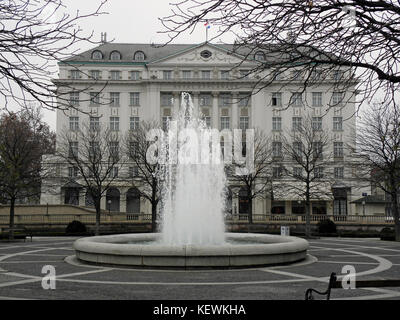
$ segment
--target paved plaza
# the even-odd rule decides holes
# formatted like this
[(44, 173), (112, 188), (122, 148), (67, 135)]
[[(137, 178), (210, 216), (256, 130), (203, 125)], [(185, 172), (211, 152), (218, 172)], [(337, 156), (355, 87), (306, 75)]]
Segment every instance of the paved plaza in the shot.
[[(67, 237), (49, 238), (34, 237), (32, 242), (0, 242), (0, 299), (122, 299), (145, 300), (155, 299), (164, 300), (174, 299), (179, 300), (275, 300), (288, 299), (303, 300), (306, 288), (314, 288), (322, 291), (326, 289), (329, 276), (334, 271), (340, 276), (345, 265), (353, 265), (357, 273), (357, 280), (376, 279), (400, 279), (400, 243), (368, 239), (323, 238), (310, 241), (309, 255), (306, 261), (291, 266), (263, 267), (248, 269), (218, 270), (154, 270), (91, 266), (80, 263), (75, 259), (72, 244), (76, 238)], [(400, 299), (400, 288), (362, 288), (350, 290), (334, 289), (330, 299)], [(45, 265), (54, 266), (56, 273), (56, 289), (43, 289), (42, 284), (45, 274), (41, 271)]]

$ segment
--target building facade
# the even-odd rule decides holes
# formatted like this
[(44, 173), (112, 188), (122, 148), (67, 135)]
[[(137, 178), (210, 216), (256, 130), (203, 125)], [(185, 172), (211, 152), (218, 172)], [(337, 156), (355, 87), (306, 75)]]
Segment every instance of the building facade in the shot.
[[(315, 129), (328, 133), (331, 139), (328, 147), (335, 156), (326, 172), (330, 171), (329, 180), (330, 196), (325, 199), (314, 199), (313, 214), (358, 215), (354, 202), (366, 193), (370, 194), (370, 187), (358, 184), (353, 165), (348, 165), (352, 156), (347, 146), (355, 146), (355, 104), (351, 91), (336, 91), (334, 84), (339, 80), (338, 74), (348, 72), (341, 70), (326, 76), (316, 85), (304, 88), (304, 76), (290, 71), (277, 74), (271, 69), (265, 69), (262, 74), (250, 73), (254, 66), (265, 58), (262, 51), (256, 52), (252, 58), (243, 61), (242, 57), (232, 52), (232, 46), (207, 43), (188, 45), (169, 45), (157, 47), (145, 44), (120, 44), (104, 43), (98, 47), (71, 58), (59, 64), (59, 78), (54, 80), (60, 91), (69, 89), (68, 97), (71, 107), (57, 111), (57, 137), (63, 132), (79, 130), (83, 123), (88, 123), (92, 126), (102, 123), (121, 136), (129, 130), (135, 130), (141, 121), (158, 121), (163, 127), (171, 117), (174, 108), (178, 108), (182, 91), (191, 93), (193, 103), (199, 107), (208, 126), (219, 129), (235, 129), (260, 128), (271, 138), (275, 154), (282, 153), (282, 135), (306, 118), (312, 119)], [(43, 182), (41, 204), (55, 204), (66, 203), (91, 206), (84, 189), (80, 187), (78, 174), (74, 168), (62, 163), (54, 156), (50, 155), (43, 159), (46, 164), (55, 168), (54, 174)], [(150, 205), (145, 199), (138, 197), (125, 178), (136, 169), (128, 165), (118, 173), (120, 178), (102, 201), (102, 208), (112, 211), (132, 213), (150, 213)], [(253, 200), (252, 214), (304, 214), (302, 199), (284, 192), (279, 196), (271, 197), (270, 193)], [(248, 204), (240, 186), (232, 186), (232, 193), (229, 197), (228, 210), (234, 213), (248, 214)], [(271, 164), (271, 176), (275, 178), (274, 184), (280, 184), (279, 165)], [(273, 80), (264, 86), (260, 79), (266, 76)], [(79, 148), (78, 140), (75, 148)], [(65, 177), (70, 178), (66, 183)]]

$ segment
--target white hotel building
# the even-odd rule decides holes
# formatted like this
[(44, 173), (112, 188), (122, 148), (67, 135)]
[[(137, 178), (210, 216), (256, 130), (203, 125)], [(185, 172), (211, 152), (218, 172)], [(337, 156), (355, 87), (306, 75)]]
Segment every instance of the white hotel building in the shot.
[[(351, 168), (346, 166), (346, 161), (349, 156), (345, 147), (348, 143), (353, 144), (351, 130), (355, 125), (355, 105), (352, 99), (345, 99), (349, 92), (335, 92), (332, 85), (338, 75), (332, 74), (315, 86), (308, 88), (303, 92), (302, 79), (286, 81), (292, 74), (283, 74), (266, 87), (255, 93), (248, 99), (234, 99), (250, 94), (259, 80), (255, 75), (245, 75), (264, 55), (259, 51), (255, 57), (242, 63), (242, 58), (231, 52), (233, 46), (207, 43), (187, 45), (180, 44), (157, 47), (146, 44), (130, 44), (104, 43), (96, 48), (72, 57), (59, 65), (59, 79), (53, 80), (59, 88), (66, 86), (77, 88), (76, 93), (71, 93), (70, 102), (76, 106), (65, 111), (57, 110), (57, 135), (64, 130), (74, 130), (83, 122), (100, 121), (122, 134), (135, 127), (141, 121), (157, 120), (161, 123), (165, 123), (179, 103), (181, 92), (190, 92), (195, 105), (198, 105), (210, 126), (217, 129), (260, 128), (278, 142), (285, 127), (290, 128), (297, 119), (311, 113), (324, 131), (328, 131), (332, 138), (332, 150), (340, 154), (332, 165), (334, 188), (331, 198), (324, 201), (315, 201), (314, 213), (345, 215), (361, 214), (351, 202), (361, 198), (363, 193), (371, 191), (358, 186)], [(65, 177), (76, 178), (74, 170), (60, 163), (53, 157), (49, 156), (43, 160), (56, 166), (55, 176), (43, 183), (41, 204), (59, 204), (70, 203), (82, 206), (88, 205), (84, 188), (78, 188), (71, 182), (65, 183)], [(119, 183), (102, 201), (102, 208), (113, 211), (132, 213), (140, 212), (150, 213), (151, 209), (146, 200), (135, 198), (130, 185)], [(254, 199), (253, 214), (302, 214), (300, 199), (283, 198), (271, 198), (267, 193), (264, 198)], [(247, 202), (240, 194), (232, 199), (234, 213), (247, 213)], [(339, 106), (328, 108), (329, 101), (342, 99), (347, 102)], [(112, 103), (102, 103), (96, 97), (100, 91), (103, 98)], [(50, 183), (56, 192), (48, 192), (46, 188)], [(84, 93), (78, 91), (91, 86), (90, 92)], [(119, 176), (128, 175), (128, 167), (126, 171), (119, 172)], [(86, 114), (76, 111), (77, 104)]]

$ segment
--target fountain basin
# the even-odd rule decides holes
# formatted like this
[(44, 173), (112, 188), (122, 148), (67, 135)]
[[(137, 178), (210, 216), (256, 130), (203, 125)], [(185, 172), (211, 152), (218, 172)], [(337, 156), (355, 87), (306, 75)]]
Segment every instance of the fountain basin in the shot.
[[(225, 233), (227, 244), (215, 245), (187, 245), (173, 246), (156, 243), (160, 238), (160, 234), (154, 233), (146, 234), (129, 234), (89, 237), (76, 240), (73, 245), (78, 259), (89, 263), (141, 267), (182, 268), (230, 268), (264, 266), (291, 263), (305, 259), (309, 245), (307, 241), (298, 237), (260, 234), (234, 233)], [(148, 244), (152, 240), (156, 244)]]

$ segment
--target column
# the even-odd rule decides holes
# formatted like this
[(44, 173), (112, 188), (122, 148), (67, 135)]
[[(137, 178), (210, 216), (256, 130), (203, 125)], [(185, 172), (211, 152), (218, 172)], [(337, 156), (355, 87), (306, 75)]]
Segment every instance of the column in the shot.
[(238, 127), (239, 120), (238, 115), (238, 95), (237, 93), (233, 93), (232, 96), (233, 100), (232, 101), (232, 123), (231, 128), (233, 129), (237, 129)]
[(122, 213), (126, 213), (126, 198), (127, 188), (120, 188), (120, 212)]

